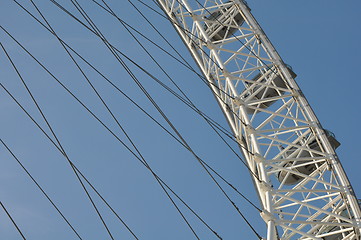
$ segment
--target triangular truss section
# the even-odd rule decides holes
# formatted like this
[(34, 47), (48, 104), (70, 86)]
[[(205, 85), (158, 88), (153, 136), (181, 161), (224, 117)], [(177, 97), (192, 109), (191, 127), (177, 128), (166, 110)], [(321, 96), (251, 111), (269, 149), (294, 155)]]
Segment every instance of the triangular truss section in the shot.
[(256, 176), (254, 180), (264, 211), (262, 215), (268, 226), (268, 240), (282, 239), (353, 240), (360, 239), (361, 213), (360, 208), (334, 150), (340, 145), (332, 133), (322, 128), (316, 117), (295, 81), (296, 76), (291, 67), (284, 63), (250, 12), (251, 11), (245, 2), (238, 0), (191, 0), (158, 0), (160, 4), (171, 20), (205, 76), (234, 133), (251, 170)]

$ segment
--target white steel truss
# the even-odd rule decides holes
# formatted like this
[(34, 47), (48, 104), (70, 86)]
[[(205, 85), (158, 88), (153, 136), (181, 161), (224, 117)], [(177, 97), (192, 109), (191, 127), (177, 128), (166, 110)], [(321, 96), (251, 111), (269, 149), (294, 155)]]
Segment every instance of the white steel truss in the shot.
[(351, 186), (334, 150), (339, 144), (332, 134), (322, 128), (317, 118), (295, 81), (296, 76), (290, 67), (284, 63), (251, 13), (249, 8), (245, 2), (238, 0), (157, 0), (160, 5), (171, 21), (202, 71), (208, 82), (234, 133), (251, 170), (254, 174), (253, 179), (263, 208), (262, 217), (267, 225), (267, 239), (315, 239), (333, 240), (360, 239), (361, 219), (361, 211)]

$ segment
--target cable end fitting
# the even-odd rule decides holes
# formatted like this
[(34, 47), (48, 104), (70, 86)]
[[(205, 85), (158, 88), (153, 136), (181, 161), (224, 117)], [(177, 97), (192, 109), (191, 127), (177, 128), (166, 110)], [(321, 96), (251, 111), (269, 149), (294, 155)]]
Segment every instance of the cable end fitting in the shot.
[(274, 221), (275, 219), (275, 218), (269, 211), (265, 210), (263, 210), (260, 214), (262, 218), (266, 223), (270, 221)]
[(273, 190), (272, 186), (264, 181), (260, 181), (259, 185), (262, 191), (263, 190), (265, 192), (269, 192), (273, 191)]
[(254, 161), (257, 163), (264, 163), (265, 162), (265, 158), (261, 155), (258, 153), (256, 153), (252, 156), (254, 156)]
[(238, 96), (239, 97), (235, 97), (233, 100), (234, 105), (239, 106), (237, 107), (244, 105), (245, 105), (245, 103), (243, 99), (242, 99)]

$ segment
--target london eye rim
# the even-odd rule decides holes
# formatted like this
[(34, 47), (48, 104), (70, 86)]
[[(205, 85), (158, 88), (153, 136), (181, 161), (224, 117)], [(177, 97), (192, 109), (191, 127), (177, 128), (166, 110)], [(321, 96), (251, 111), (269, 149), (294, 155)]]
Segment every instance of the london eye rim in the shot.
[[(299, 64), (291, 62), (293, 61), (288, 61), (287, 57), (285, 57), (283, 51), (287, 51), (288, 52), (288, 47), (287, 50), (283, 50), (282, 46), (277, 44), (277, 40), (272, 36), (272, 30), (267, 28), (257, 15), (256, 15), (257, 11), (261, 11), (262, 10), (257, 10), (256, 4), (253, 8), (253, 3), (249, 3), (252, 7), (252, 12), (257, 16), (257, 18), (261, 23), (261, 24), (266, 31), (267, 33), (270, 37), (273, 43), (276, 44), (278, 51), (280, 51), (282, 56), (293, 66), (294, 70), (298, 73), (299, 77), (302, 76), (300, 70), (299, 70), (297, 65), (301, 65)], [(312, 95), (314, 94), (308, 94), (306, 89), (305, 88), (306, 83), (301, 82), (302, 86), (302, 88), (309, 100), (311, 98), (310, 103), (311, 101), (312, 106), (315, 107), (315, 104), (312, 104)], [(326, 127), (334, 131), (339, 139), (343, 135), (339, 133), (333, 126), (331, 127), (327, 126), (330, 124), (326, 124)], [(352, 178), (352, 173), (347, 175), (351, 176), (351, 181), (354, 185), (357, 194), (359, 188), (356, 184), (360, 181), (353, 181)], [(335, 119), (335, 116), (340, 115), (342, 116), (342, 114), (332, 114), (332, 116), (325, 117), (328, 119)], [(346, 158), (340, 156), (342, 162), (346, 169), (346, 173), (347, 171), (347, 164), (345, 167), (346, 162), (342, 160)], [(341, 150), (349, 144), (345, 144), (342, 140), (342, 146)], [(357, 165), (357, 162), (352, 165), (355, 169)], [(324, 124), (328, 121), (322, 120), (321, 116), (321, 120)], [(308, 63), (312, 65), (310, 60), (307, 60), (307, 64)], [(305, 41), (302, 41), (304, 46), (306, 44)], [(337, 109), (343, 110), (341, 106)], [(356, 94), (351, 94), (351, 96), (356, 96)], [(303, 78), (306, 82), (307, 77)], [(311, 91), (316, 88), (313, 88), (308, 91)], [(347, 127), (348, 126), (343, 126), (343, 129)], [(327, 65), (329, 66), (332, 64), (330, 63)], [(329, 93), (326, 95), (328, 96), (331, 94)], [(315, 109), (317, 114), (319, 112)], [(325, 72), (321, 73), (325, 75)], [(348, 75), (351, 72), (347, 72)], [(6, 204), (7, 207), (10, 204)], [(316, 109), (318, 107), (316, 104)], [(355, 115), (356, 113), (358, 111), (355, 111)], [(257, 9), (261, 9), (260, 7)], [(340, 41), (336, 41), (334, 42), (338, 42)], [(356, 130), (353, 132), (357, 132)], [(1, 41), (4, 42), (4, 40)], [(321, 42), (322, 41), (318, 42), (321, 43)], [(314, 71), (313, 74), (315, 74)], [(350, 79), (352, 79), (351, 76)], [(352, 78), (355, 79), (355, 78), (356, 77)], [(300, 82), (300, 81), (301, 80), (297, 81)], [(339, 87), (338, 90), (340, 90)], [(319, 91), (320, 90), (316, 91), (319, 92)], [(317, 115), (320, 116), (320, 114)], [(248, 174), (247, 177), (249, 177)], [(279, 36), (281, 35), (280, 33)], [(343, 91), (338, 91), (341, 92)], [(330, 99), (332, 98), (327, 98)], [(330, 104), (333, 105), (335, 104)]]

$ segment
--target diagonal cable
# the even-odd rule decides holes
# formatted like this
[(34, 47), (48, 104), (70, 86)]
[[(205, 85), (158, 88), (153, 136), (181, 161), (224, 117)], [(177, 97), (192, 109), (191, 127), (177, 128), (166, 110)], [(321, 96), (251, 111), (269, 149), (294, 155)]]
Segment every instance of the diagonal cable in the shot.
[(10, 214), (1, 201), (0, 200), (0, 204), (3, 209), (13, 224), (17, 230), (20, 235), (21, 235), (22, 239), (26, 240), (25, 236), (24, 235), (18, 226), (15, 221), (11, 216)]
[(25, 172), (32, 181), (47, 199), (66, 223), (76, 235), (80, 240), (82, 240), (81, 236), (78, 233), (69, 221), (56, 205), (54, 202), (40, 185), (31, 174), (25, 167), (21, 162), (19, 159), (8, 146), (1, 138), (0, 141), (3, 145), (16, 161)]
[(24, 79), (18, 70), (11, 58), (2, 44), (1, 42), (0, 45), (7, 57), (12, 66), (13, 67), (22, 83), (32, 100), (42, 117), (51, 132), (55, 139), (58, 145), (62, 151), (64, 155), (64, 156), (71, 167), (75, 175), (82, 187), (92, 205), (97, 214), (105, 228), (109, 236), (112, 240), (114, 240), (114, 239), (103, 217), (99, 211), (96, 205), (85, 186), (82, 180), (77, 172), (74, 168), (71, 162), (60, 141), (49, 122), (40, 106), (32, 93), (26, 83)]
[[(176, 134), (179, 138), (185, 145), (194, 156), (212, 180), (225, 196), (227, 199), (232, 205), (255, 234), (261, 239), (260, 235), (258, 233), (240, 210), (230, 198), (228, 195), (213, 176), (210, 172), (200, 160), (200, 159), (192, 149), (190, 146), (177, 129), (163, 111), (160, 107), (141, 83), (128, 67), (123, 62), (118, 54), (116, 54), (115, 57), (126, 70), (141, 90), (160, 114), (163, 118)], [(106, 40), (106, 38), (104, 42), (107, 46), (108, 45)]]

